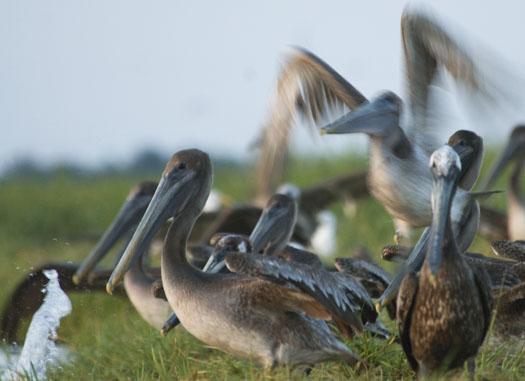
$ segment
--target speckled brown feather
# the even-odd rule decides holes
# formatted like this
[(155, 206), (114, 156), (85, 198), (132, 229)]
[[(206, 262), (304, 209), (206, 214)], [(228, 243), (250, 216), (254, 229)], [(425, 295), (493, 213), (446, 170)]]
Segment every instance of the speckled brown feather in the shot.
[(491, 242), (491, 247), (494, 253), (497, 255), (512, 259), (521, 262), (525, 262), (525, 241), (519, 240), (514, 241), (506, 240), (497, 240)]
[(396, 318), (400, 336), (401, 343), (409, 364), (415, 372), (418, 368), (418, 364), (412, 353), (412, 346), (410, 338), (410, 329), (412, 321), (412, 313), (414, 302), (417, 296), (419, 277), (413, 272), (411, 272), (406, 275), (401, 284), (397, 299), (397, 307)]
[(317, 123), (327, 113), (329, 108), (344, 105), (352, 110), (367, 100), (364, 96), (326, 63), (312, 53), (300, 48), (296, 48), (282, 69), (278, 80), (276, 92), (273, 98), (268, 118), (264, 125), (262, 134), (260, 152), (256, 170), (257, 192), (257, 198), (263, 205), (269, 196), (275, 191), (276, 187), (282, 180), (286, 164), (286, 157), (290, 132), (293, 126), (295, 114), (300, 114)]

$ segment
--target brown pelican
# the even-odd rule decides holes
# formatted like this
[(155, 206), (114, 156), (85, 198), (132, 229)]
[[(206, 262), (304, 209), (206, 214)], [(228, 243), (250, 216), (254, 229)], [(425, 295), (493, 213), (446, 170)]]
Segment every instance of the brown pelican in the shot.
[(521, 240), (512, 241), (506, 240), (498, 240), (491, 242), (491, 247), (494, 253), (497, 255), (512, 259), (521, 262), (525, 262), (525, 241)]
[[(368, 184), (371, 194), (377, 198), (400, 225), (417, 227), (429, 225), (431, 218), (430, 196), (431, 178), (426, 167), (429, 155), (437, 145), (427, 125), (429, 88), (439, 67), (443, 67), (457, 80), (465, 82), (473, 89), (482, 90), (478, 70), (473, 61), (467, 54), (434, 20), (423, 14), (406, 10), (401, 21), (405, 62), (409, 92), (408, 113), (411, 118), (405, 131), (400, 127), (401, 99), (389, 91), (371, 102), (322, 60), (306, 50), (297, 49), (282, 70), (277, 87), (277, 92), (265, 135), (265, 139), (277, 141), (288, 135), (296, 113), (306, 116), (316, 124), (320, 124), (333, 110), (342, 105), (353, 111), (321, 130), (327, 133), (367, 133), (371, 140)], [(463, 234), (465, 245), (469, 245), (474, 236)], [(456, 204), (460, 202), (462, 192), (458, 192)]]
[[(511, 241), (496, 241), (491, 244), (493, 251), (499, 255), (517, 260), (518, 261), (493, 258), (473, 253), (464, 253), (464, 259), (468, 264), (486, 271), (490, 278), (496, 319), (494, 325), (494, 331), (498, 337), (506, 338), (511, 337), (522, 337), (525, 326), (525, 267), (523, 262), (516, 262), (525, 259), (525, 247), (513, 246)], [(388, 245), (383, 250), (383, 258), (390, 261), (404, 261), (411, 250), (397, 245)]]
[(432, 196), (433, 216), (428, 251), (421, 271), (417, 274), (413, 272), (408, 273), (402, 282), (397, 301), (397, 317), (402, 345), (410, 365), (421, 376), (460, 367), (467, 361), (469, 370), (473, 374), (475, 367), (474, 359), (484, 339), (490, 323), (492, 303), (488, 277), (484, 272), (466, 263), (456, 244), (450, 217), (452, 202), (461, 170), (461, 165), (458, 155), (447, 145), (433, 153), (430, 160), (431, 170), (434, 178)]
[[(356, 318), (349, 307), (349, 302), (341, 288), (330, 290), (315, 284), (309, 274), (295, 275), (295, 283), (318, 287), (329, 307), (297, 288), (289, 288), (284, 284), (250, 275), (205, 273), (188, 264), (185, 256), (187, 239), (203, 207), (211, 186), (212, 169), (208, 155), (195, 149), (181, 151), (174, 155), (166, 166), (155, 194), (131, 241), (107, 285), (107, 291), (111, 293), (127, 271), (134, 255), (148, 247), (155, 233), (168, 218), (173, 217), (173, 222), (166, 236), (164, 251), (161, 258), (162, 281), (168, 301), (188, 332), (208, 345), (236, 355), (252, 358), (267, 367), (283, 364), (294, 365), (309, 365), (322, 361), (339, 358), (354, 365), (358, 360), (348, 348), (331, 333), (322, 319), (330, 319), (333, 315), (345, 323)], [(244, 254), (245, 258), (255, 258)]]
[[(385, 270), (369, 257), (364, 259), (352, 258), (336, 258), (335, 262), (335, 266), (338, 271), (349, 274), (359, 281), (362, 285), (373, 298), (379, 298), (391, 283), (391, 277)], [(388, 313), (391, 319), (395, 319), (395, 301), (386, 305)]]
[(525, 328), (525, 282), (523, 282), (509, 289), (499, 290), (494, 293), (495, 303), (495, 309), (496, 317), (494, 327), (495, 333), (500, 337), (506, 338), (514, 336), (523, 339)]
[(508, 235), (511, 240), (525, 240), (525, 195), (520, 188), (520, 183), (523, 177), (525, 168), (525, 125), (519, 125), (513, 129), (506, 146), (497, 160), (491, 169), (488, 177), (483, 188), (486, 189), (492, 185), (510, 162), (515, 161), (516, 163), (510, 178), (508, 189), (508, 200), (507, 204), (508, 224)]
[[(460, 158), (461, 168), (458, 181), (459, 196), (456, 191), (452, 211), (451, 219), (459, 248), (462, 252), (466, 250), (475, 236), (480, 220), (480, 207), (475, 198), (489, 195), (493, 192), (485, 192), (473, 193), (469, 191), (463, 191), (461, 187), (469, 189), (473, 186), (479, 173), (483, 154), (483, 139), (473, 132), (460, 129), (449, 138), (448, 145), (452, 147)], [(393, 301), (399, 288), (401, 281), (408, 272), (419, 270), (423, 262), (430, 231), (426, 228), (417, 244), (412, 250), (398, 273), (380, 298), (377, 305), (379, 308)], [(487, 219), (485, 215), (485, 223)]]
[[(491, 281), (492, 288), (497, 289), (504, 287), (512, 287), (520, 283), (525, 280), (524, 275), (518, 263), (514, 261), (490, 257), (477, 253), (467, 252), (463, 254), (464, 259), (470, 266), (479, 267), (486, 271)], [(412, 249), (398, 245), (388, 245), (383, 248), (382, 259), (399, 263), (404, 263)]]
[[(325, 268), (317, 255), (308, 251), (287, 245), (292, 235), (297, 216), (297, 208), (295, 200), (288, 196), (281, 194), (275, 194), (270, 199), (249, 238), (249, 249), (244, 248), (242, 251), (248, 254), (260, 254), (277, 258), (293, 265), (297, 263), (301, 266), (309, 266), (322, 280), (326, 284), (334, 284), (341, 282), (346, 287), (348, 296), (353, 303), (354, 312), (361, 315), (364, 324), (375, 322), (377, 317), (372, 301), (366, 290), (350, 276), (333, 272)], [(225, 256), (230, 252), (226, 250), (217, 250), (210, 258), (203, 271), (216, 272), (221, 270), (225, 265)], [(242, 244), (242, 239), (232, 234), (227, 235), (232, 242), (237, 241)], [(223, 238), (223, 233), (218, 239)]]

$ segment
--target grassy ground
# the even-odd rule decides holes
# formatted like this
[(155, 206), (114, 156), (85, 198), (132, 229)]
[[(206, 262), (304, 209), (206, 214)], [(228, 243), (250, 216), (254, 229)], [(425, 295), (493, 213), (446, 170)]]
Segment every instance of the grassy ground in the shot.
[[(193, 338), (180, 327), (165, 339), (141, 320), (126, 300), (103, 294), (72, 295), (73, 313), (63, 320), (59, 335), (72, 351), (75, 359), (73, 363), (53, 371), (51, 380), (108, 380), (229, 379), (272, 380), (299, 379), (303, 377), (299, 372), (284, 369), (268, 372), (247, 361), (241, 360), (207, 347)], [(64, 177), (58, 177), (45, 182), (27, 181), (0, 183), (0, 277), (2, 284), (0, 291), (0, 304), (4, 303), (9, 292), (32, 266), (59, 259), (77, 262), (87, 254), (97, 238), (117, 211), (128, 190), (139, 179), (127, 178), (81, 180)], [(413, 378), (399, 345), (362, 336), (347, 344), (367, 362), (370, 368), (358, 375), (350, 368), (338, 363), (323, 364), (313, 370), (311, 379), (329, 379), (396, 380)], [(338, 230), (339, 247), (338, 256), (344, 256), (362, 244), (378, 255), (383, 244), (392, 243), (393, 229), (390, 218), (373, 199), (359, 202), (355, 216), (348, 218), (344, 217), (340, 206), (335, 206), (334, 211), (340, 216)], [(478, 359), (478, 377), (487, 379), (516, 380), (525, 379), (525, 350), (523, 342), (498, 342), (490, 335)], [(365, 160), (346, 157), (333, 161), (297, 162), (292, 165), (289, 178), (300, 185), (310, 184), (330, 176), (366, 167)], [(239, 200), (249, 200), (250, 171), (230, 171), (224, 169), (215, 175), (215, 187)], [(474, 245), (475, 250), (489, 254), (487, 243), (479, 238)], [(503, 208), (505, 197), (497, 195), (490, 203)], [(394, 332), (394, 324), (388, 323)], [(393, 270), (387, 263), (386, 269)]]

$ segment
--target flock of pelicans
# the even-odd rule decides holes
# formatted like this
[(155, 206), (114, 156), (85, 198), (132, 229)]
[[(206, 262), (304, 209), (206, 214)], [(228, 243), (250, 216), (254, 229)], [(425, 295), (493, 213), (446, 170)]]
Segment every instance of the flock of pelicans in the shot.
[[(65, 291), (107, 288), (107, 293), (120, 293), (122, 280), (127, 297), (144, 320), (165, 334), (180, 322), (190, 334), (210, 346), (272, 367), (285, 365), (309, 368), (322, 361), (339, 359), (355, 367), (363, 361), (341, 340), (365, 333), (385, 339), (393, 335), (382, 325), (377, 312), (384, 307), (397, 322), (400, 342), (412, 369), (420, 376), (463, 366), (465, 362), (473, 375), (476, 356), (494, 316), (495, 333), (502, 336), (521, 335), (525, 326), (525, 241), (525, 199), (519, 188), (525, 165), (525, 125), (514, 128), (507, 145), (478, 191), (472, 191), (480, 170), (483, 154), (483, 138), (467, 130), (456, 131), (442, 147), (431, 136), (427, 123), (429, 112), (429, 89), (438, 69), (444, 69), (474, 93), (484, 95), (484, 82), (472, 57), (434, 20), (423, 13), (406, 10), (401, 20), (408, 98), (405, 102), (390, 91), (369, 100), (317, 56), (300, 48), (295, 50), (282, 70), (272, 112), (260, 141), (262, 157), (258, 164), (259, 193), (253, 205), (229, 206), (218, 212), (202, 213), (212, 186), (212, 167), (207, 153), (194, 149), (179, 151), (168, 162), (158, 183), (144, 182), (132, 189), (122, 208), (95, 248), (80, 266), (56, 263), (44, 266), (58, 269)], [(367, 255), (337, 259), (334, 267), (326, 267), (315, 253), (306, 250), (315, 227), (315, 215), (334, 201), (349, 197), (356, 199), (369, 193), (379, 201), (395, 221), (397, 239), (408, 239), (412, 228), (425, 228), (415, 246), (385, 245), (382, 259), (400, 262), (399, 272), (393, 278)], [(370, 139), (368, 175), (354, 174), (337, 178), (307, 189), (299, 189), (290, 185), (274, 192), (284, 167), (288, 136), (296, 114), (312, 120), (326, 134), (365, 133)], [(15, 340), (20, 319), (34, 311), (40, 299), (41, 274), (35, 270), (13, 293), (2, 319), (2, 334), (8, 341)], [(488, 189), (511, 162), (514, 166), (507, 191), (508, 209), (506, 214), (482, 206), (478, 202), (494, 193)], [(491, 238), (496, 258), (467, 251), (477, 233)], [(95, 267), (122, 238), (126, 243), (113, 272)], [(163, 238), (160, 269), (148, 266), (148, 252)], [(350, 110), (333, 122), (323, 126), (322, 121), (333, 109)]]

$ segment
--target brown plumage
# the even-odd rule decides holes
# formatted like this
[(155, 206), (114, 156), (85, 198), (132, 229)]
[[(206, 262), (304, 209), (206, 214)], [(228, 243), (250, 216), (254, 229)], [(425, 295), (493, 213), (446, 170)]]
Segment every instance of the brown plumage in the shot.
[(267, 367), (287, 364), (291, 366), (310, 365), (326, 360), (339, 359), (355, 364), (358, 360), (347, 347), (332, 334), (324, 322), (306, 313), (319, 317), (324, 309), (311, 303), (311, 299), (296, 290), (284, 289), (282, 284), (250, 276), (234, 274), (205, 273), (191, 266), (186, 259), (186, 244), (192, 228), (203, 208), (211, 186), (212, 170), (209, 157), (199, 150), (185, 150), (174, 155), (164, 171), (156, 193), (124, 254), (106, 286), (109, 293), (120, 282), (137, 252), (148, 246), (153, 236), (163, 222), (172, 216), (174, 220), (166, 236), (161, 262), (162, 281), (167, 299), (183, 325), (189, 333), (211, 346), (239, 356), (251, 358)]
[(509, 258), (521, 262), (525, 262), (525, 241), (521, 240), (512, 241), (508, 240), (497, 240), (491, 242), (491, 247), (494, 253), (505, 258)]
[(474, 359), (484, 339), (490, 323), (492, 304), (489, 279), (486, 273), (478, 268), (469, 265), (458, 251), (450, 224), (450, 209), (461, 168), (459, 158), (450, 147), (446, 146), (431, 155), (431, 165), (434, 178), (433, 193), (433, 216), (428, 251), (420, 273), (410, 272), (404, 277), (398, 294), (397, 305), (397, 319), (403, 349), (412, 368), (421, 376), (460, 367), (468, 360), (469, 370), (474, 371)]

